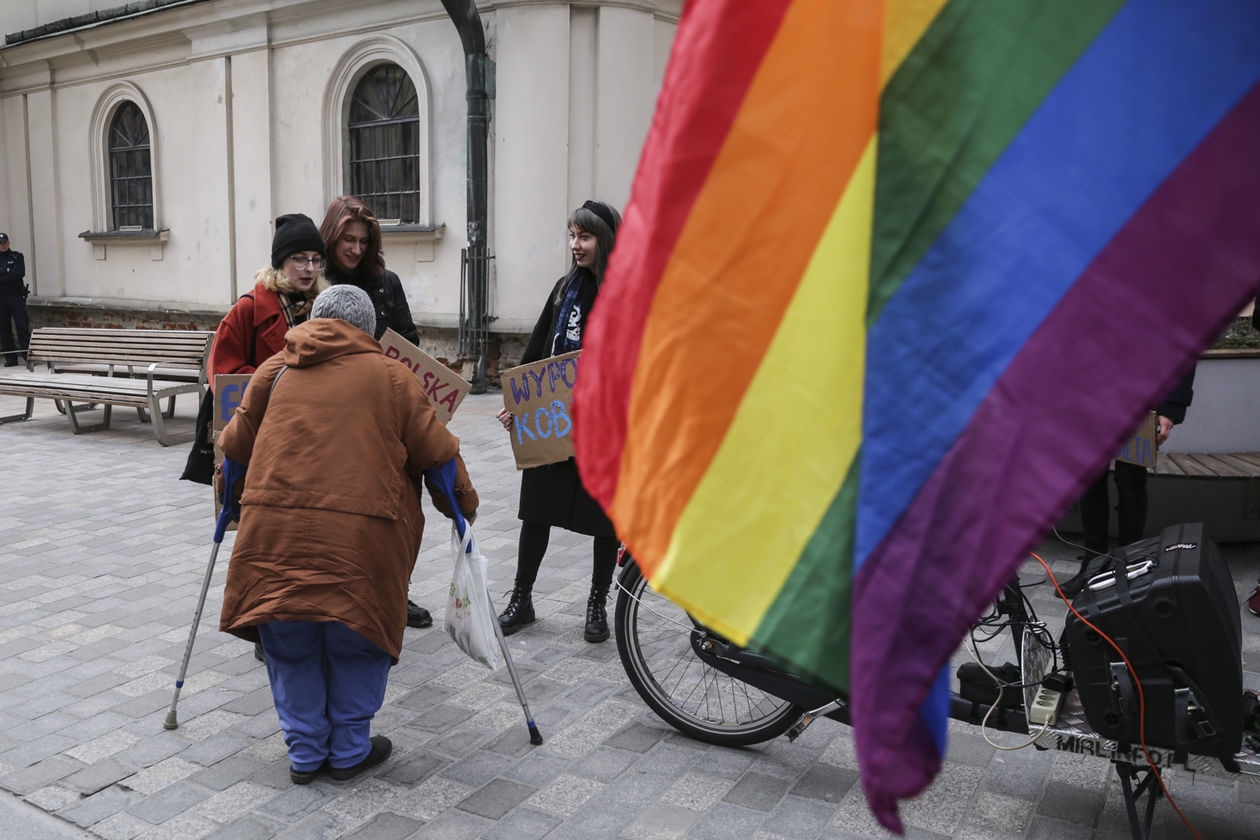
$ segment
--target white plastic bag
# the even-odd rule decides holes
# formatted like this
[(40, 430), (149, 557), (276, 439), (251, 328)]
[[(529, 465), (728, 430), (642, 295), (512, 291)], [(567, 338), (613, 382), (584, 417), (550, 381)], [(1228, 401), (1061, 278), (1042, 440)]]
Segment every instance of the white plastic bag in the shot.
[(486, 582), (487, 562), (480, 551), (469, 527), (465, 527), (465, 538), (461, 540), (456, 527), (452, 523), (452, 549), (454, 557), (454, 572), (445, 613), (445, 628), (453, 640), (468, 656), (494, 670), (502, 666), (502, 655), (493, 623), (498, 620), (489, 598)]

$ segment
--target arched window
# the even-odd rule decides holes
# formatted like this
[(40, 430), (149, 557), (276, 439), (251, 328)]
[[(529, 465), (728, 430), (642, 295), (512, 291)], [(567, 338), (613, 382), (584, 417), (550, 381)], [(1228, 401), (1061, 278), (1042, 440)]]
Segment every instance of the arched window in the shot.
[(354, 88), (348, 115), (348, 145), (347, 154), (349, 193), (359, 196), (373, 209), (378, 219), (413, 224), (422, 221), (422, 206), (420, 192), (421, 157), (421, 127), (419, 103), (415, 86), (405, 71), (394, 63), (381, 63), (366, 72)]
[(108, 134), (108, 157), (112, 229), (139, 229), (152, 230), (154, 225), (152, 171), (149, 127), (141, 110), (134, 102), (124, 101), (116, 110), (110, 122)]

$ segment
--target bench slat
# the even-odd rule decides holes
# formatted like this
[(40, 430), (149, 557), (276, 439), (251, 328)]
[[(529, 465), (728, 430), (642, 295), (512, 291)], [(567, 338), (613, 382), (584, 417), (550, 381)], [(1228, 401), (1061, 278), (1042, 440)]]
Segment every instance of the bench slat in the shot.
[(1245, 452), (1243, 453), (1233, 453), (1231, 457), (1238, 459), (1243, 464), (1252, 471), (1250, 475), (1260, 476), (1260, 452)]
[(1156, 474), (1201, 479), (1240, 478), (1244, 479), (1260, 477), (1260, 453), (1161, 453), (1157, 463)]
[(1179, 461), (1175, 454), (1171, 454), (1161, 453), (1158, 458), (1155, 472), (1162, 475), (1185, 476), (1186, 474), (1182, 468)]
[(1233, 459), (1227, 454), (1218, 455), (1210, 453), (1199, 455), (1205, 467), (1213, 470), (1218, 477), (1238, 477), (1245, 478), (1250, 475), (1250, 471), (1244, 468), (1241, 463)]

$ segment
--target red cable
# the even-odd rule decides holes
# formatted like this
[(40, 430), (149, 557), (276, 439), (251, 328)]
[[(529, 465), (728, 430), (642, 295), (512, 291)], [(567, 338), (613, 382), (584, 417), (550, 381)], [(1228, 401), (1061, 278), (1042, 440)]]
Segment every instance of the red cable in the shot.
[(1122, 658), (1137, 687), (1139, 702), (1139, 734), (1142, 751), (1163, 792), (1169, 803), (1182, 821), (1197, 840), (1203, 840), (1177, 805), (1169, 792), (1157, 767), (1150, 755), (1145, 740), (1145, 709), (1143, 688), (1135, 669), (1125, 654), (1113, 640), (1081, 615), (1074, 607), (1060, 588), (1048, 564), (1034, 552), (1030, 552), (1031, 556), (1038, 560), (1045, 569), (1059, 596), (1078, 619), (1108, 643)]

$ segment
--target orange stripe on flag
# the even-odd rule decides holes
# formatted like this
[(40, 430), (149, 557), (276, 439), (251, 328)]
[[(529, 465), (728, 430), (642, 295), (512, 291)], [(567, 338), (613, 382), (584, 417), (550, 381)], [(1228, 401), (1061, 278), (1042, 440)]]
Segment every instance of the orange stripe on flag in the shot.
[[(629, 426), (612, 513), (616, 523), (629, 523), (634, 530), (623, 533), (649, 574), (665, 553), (673, 529), (722, 440), (876, 126), (883, 4), (869, 0), (864, 8), (822, 0), (797, 0), (788, 12), (749, 89), (725, 143), (677, 239), (647, 320), (631, 395)], [(721, 73), (721, 55), (714, 54), (714, 73)], [(706, 337), (696, 350), (695, 334)]]

